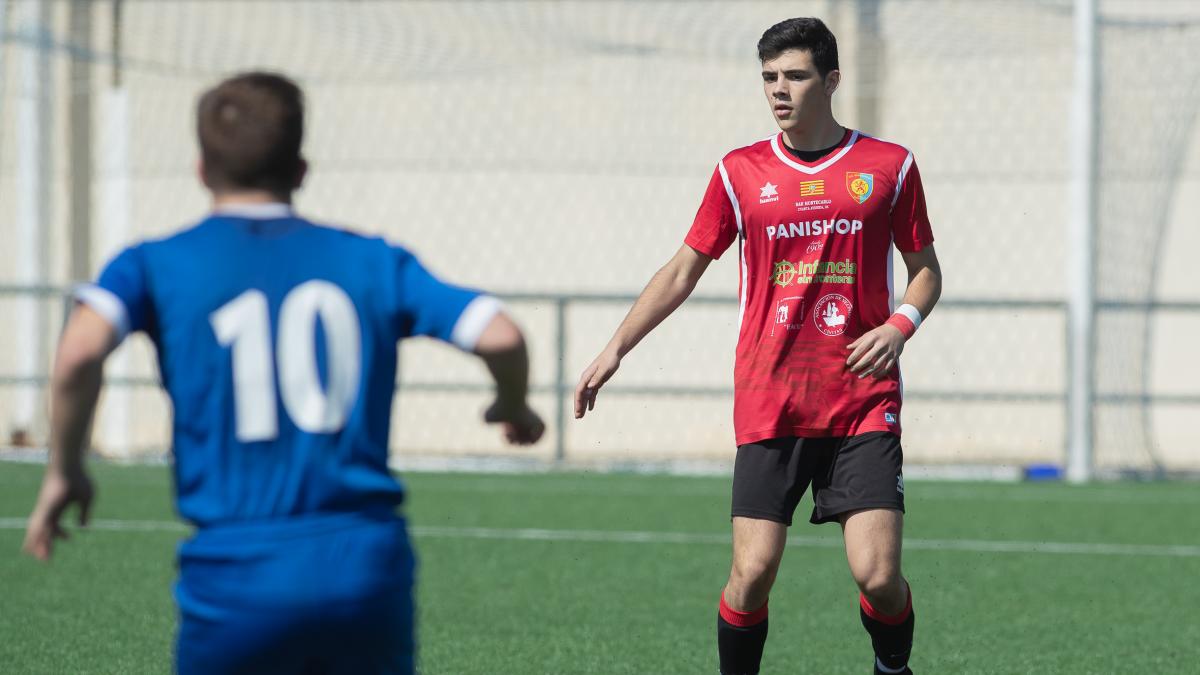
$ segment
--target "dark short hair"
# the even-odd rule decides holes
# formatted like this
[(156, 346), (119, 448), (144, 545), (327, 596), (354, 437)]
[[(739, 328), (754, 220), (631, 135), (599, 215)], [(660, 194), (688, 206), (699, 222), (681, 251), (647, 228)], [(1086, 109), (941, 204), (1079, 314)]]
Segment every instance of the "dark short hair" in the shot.
[(808, 51), (819, 74), (823, 77), (833, 70), (839, 69), (836, 37), (820, 19), (811, 17), (788, 19), (774, 25), (764, 32), (757, 45), (759, 60), (766, 61), (777, 57), (784, 52), (790, 50)]
[(197, 132), (204, 165), (204, 178), (213, 190), (261, 189), (279, 193), (296, 189), (302, 162), (301, 150), (304, 112), (303, 93), (295, 83), (282, 75), (266, 72), (247, 72), (227, 79), (206, 92), (200, 99), (197, 108)]

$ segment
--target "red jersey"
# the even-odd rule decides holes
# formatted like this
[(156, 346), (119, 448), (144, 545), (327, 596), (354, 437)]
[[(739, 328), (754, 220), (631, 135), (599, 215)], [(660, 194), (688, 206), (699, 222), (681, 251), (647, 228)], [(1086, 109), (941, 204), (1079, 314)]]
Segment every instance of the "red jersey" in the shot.
[(851, 341), (885, 322), (893, 312), (892, 245), (905, 252), (915, 252), (934, 242), (920, 179), (912, 153), (903, 147), (848, 130), (839, 146), (816, 163), (802, 162), (784, 147), (782, 134), (729, 153), (717, 166), (685, 243), (699, 252), (717, 259), (735, 241), (739, 242), (740, 280), (739, 338), (736, 351), (734, 421), (737, 445), (783, 436), (849, 436), (875, 431), (900, 433), (901, 381), (898, 365), (882, 379), (856, 377), (845, 365)]

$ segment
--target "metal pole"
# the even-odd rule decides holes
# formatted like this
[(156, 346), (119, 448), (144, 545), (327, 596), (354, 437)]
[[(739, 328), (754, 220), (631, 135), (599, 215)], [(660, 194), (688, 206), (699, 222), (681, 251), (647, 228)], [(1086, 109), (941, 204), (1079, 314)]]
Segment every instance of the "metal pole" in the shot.
[(556, 344), (555, 395), (555, 461), (562, 462), (565, 458), (565, 440), (567, 419), (567, 399), (570, 394), (566, 379), (566, 355), (567, 351), (566, 318), (567, 298), (562, 297), (555, 299), (557, 346)]
[(880, 0), (856, 0), (855, 4), (855, 50), (857, 62), (854, 72), (856, 82), (854, 88), (856, 104), (857, 128), (869, 134), (879, 134), (881, 130), (880, 100), (882, 93), (886, 64), (884, 56), (884, 45), (880, 21)]
[(70, 233), (70, 276), (73, 281), (83, 281), (91, 277), (91, 207), (92, 169), (92, 105), (91, 101), (92, 75), (92, 0), (72, 0), (70, 8), (69, 35), (73, 48), (69, 68), (70, 90), (68, 100), (69, 107)]
[[(131, 120), (127, 90), (121, 84), (121, 2), (114, 2), (111, 20), (113, 59), (112, 86), (99, 97), (99, 129), (98, 196), (100, 208), (97, 216), (99, 233), (97, 244), (98, 252), (105, 257), (111, 257), (129, 244), (132, 227), (131, 142)], [(132, 446), (132, 394), (127, 386), (114, 386), (107, 392), (99, 419), (97, 444), (110, 456), (129, 456)], [(106, 368), (109, 379), (128, 378), (131, 372), (129, 352), (123, 346), (109, 358)]]
[(123, 63), (123, 53), (121, 36), (122, 32), (122, 0), (113, 0), (111, 19), (111, 43), (110, 47), (113, 60), (112, 77), (111, 84), (114, 89), (122, 87)]
[(6, 76), (7, 72), (5, 68), (5, 57), (7, 50), (9, 24), (8, 15), (9, 5), (8, 0), (0, 0), (0, 123), (3, 123), (3, 107), (5, 96), (5, 85), (7, 80)]
[(1076, 0), (1074, 10), (1075, 55), (1074, 62), (1074, 90), (1070, 122), (1070, 247), (1073, 253), (1068, 278), (1070, 348), (1069, 355), (1068, 402), (1067, 477), (1070, 482), (1079, 483), (1090, 480), (1093, 473), (1094, 413), (1095, 279), (1095, 238), (1098, 122), (1099, 116), (1097, 26), (1097, 0)]
[[(17, 115), (16, 235), (15, 280), (19, 285), (38, 286), (46, 283), (50, 201), (49, 181), (50, 177), (51, 78), (49, 44), (50, 6), (45, 0), (29, 0), (18, 7), (23, 7), (19, 28), (26, 44), (21, 71)], [(49, 315), (41, 298), (30, 295), (18, 300), (15, 314), (16, 347), (21, 375), (31, 377), (42, 375), (48, 366), (46, 325)], [(37, 388), (27, 387), (18, 393), (12, 423), (12, 442), (16, 445), (32, 445), (40, 398)]]

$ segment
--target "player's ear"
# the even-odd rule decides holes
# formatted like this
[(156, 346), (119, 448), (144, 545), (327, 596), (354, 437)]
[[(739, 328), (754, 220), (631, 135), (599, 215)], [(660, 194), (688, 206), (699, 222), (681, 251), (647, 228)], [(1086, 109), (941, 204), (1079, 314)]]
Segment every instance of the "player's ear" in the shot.
[(838, 87), (840, 83), (840, 70), (835, 69), (826, 74), (825, 78), (825, 91), (826, 95), (831, 97)]
[(297, 166), (293, 189), (299, 189), (302, 185), (306, 177), (309, 167), (308, 163), (305, 159), (301, 158), (300, 159)]
[(197, 159), (196, 166), (197, 177), (204, 186), (211, 191), (213, 189), (207, 177), (204, 161), (202, 157)]

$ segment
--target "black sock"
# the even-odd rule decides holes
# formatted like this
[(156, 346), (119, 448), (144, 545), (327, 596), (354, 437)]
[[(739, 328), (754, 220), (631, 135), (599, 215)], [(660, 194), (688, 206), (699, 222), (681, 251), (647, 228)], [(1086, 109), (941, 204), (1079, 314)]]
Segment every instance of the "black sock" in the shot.
[(860, 596), (860, 614), (863, 625), (871, 637), (874, 650), (877, 659), (876, 672), (891, 673), (912, 673), (907, 667), (912, 647), (915, 622), (915, 615), (912, 609), (911, 591), (909, 592), (906, 607), (900, 614), (893, 616), (883, 615), (872, 607), (864, 596)]
[(759, 609), (752, 612), (741, 612), (731, 609), (726, 605), (722, 596), (718, 614), (717, 631), (721, 675), (754, 675), (758, 673), (764, 646), (768, 631), (767, 610), (766, 603)]

